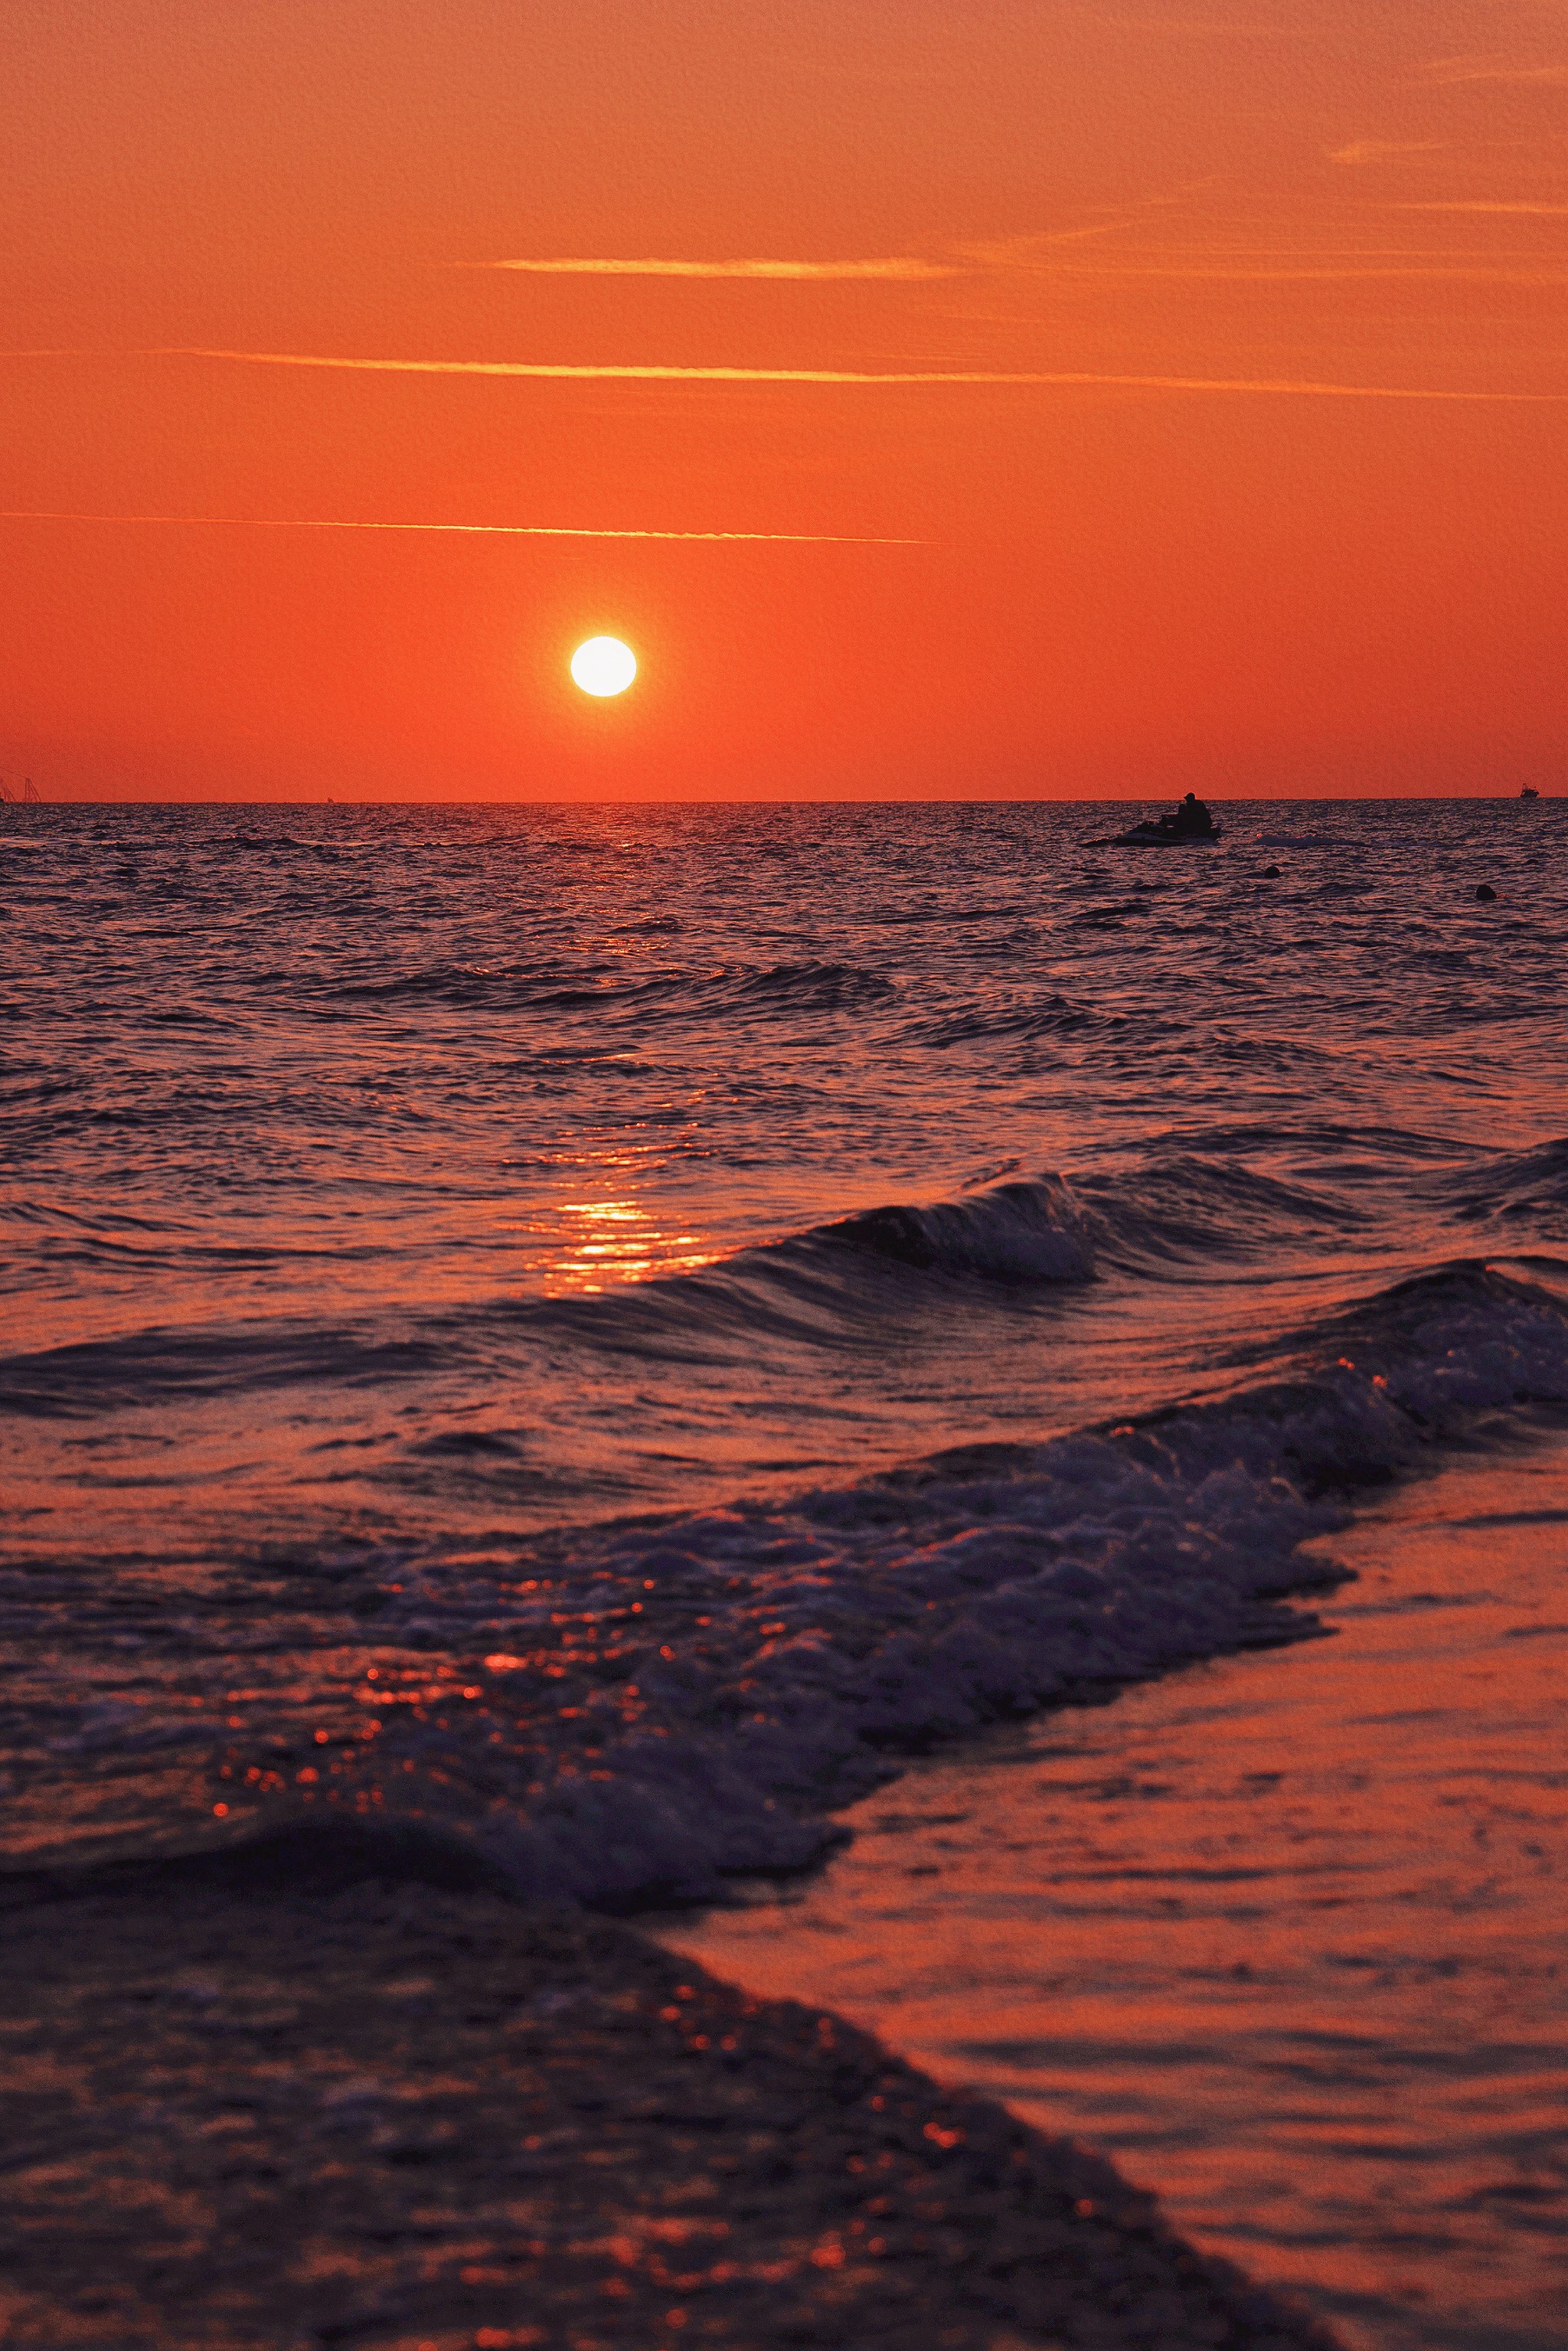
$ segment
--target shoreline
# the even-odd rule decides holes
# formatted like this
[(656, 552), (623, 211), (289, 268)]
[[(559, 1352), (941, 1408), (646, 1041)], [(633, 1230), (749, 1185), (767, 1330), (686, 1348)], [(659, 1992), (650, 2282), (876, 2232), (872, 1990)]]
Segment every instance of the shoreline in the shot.
[(480, 1862), (431, 1838), (325, 1822), (224, 1852), (9, 1876), (0, 1931), (0, 2029), (6, 2047), (5, 2161), (11, 2198), (0, 2331), (9, 2351), (622, 2351), (665, 2339), (744, 2351), (779, 2345), (956, 2351), (1332, 2351), (1338, 2338), (1300, 2302), (1178, 2236), (1155, 2199), (1084, 2147), (1038, 2131), (991, 2096), (925, 2074), (831, 2009), (735, 1987), (654, 1938), (668, 1914), (622, 1918), (527, 1903), (501, 1889)]
[(519, 1907), (491, 1894), (351, 1875), (303, 1893), (199, 1865), (11, 1904), (0, 1925), (8, 2200), (0, 2334), (16, 2351), (613, 2351), (653, 2343), (1004, 2351), (1333, 2351), (1327, 2330), (1175, 2235), (1153, 2204), (1092, 2154), (1034, 2132), (988, 2100), (946, 2091), (839, 2018), (727, 1987), (619, 1921)]
[(769, 1996), (794, 1996), (838, 2008), (954, 2089), (996, 2098), (1043, 2130), (1079, 2132), (1161, 2199), (1176, 2225), (1312, 2307), (1365, 2350), (1562, 2345), (1563, 2032), (1559, 1972), (1563, 1880), (1562, 1573), (1568, 1564), (1568, 1432), (1555, 1414), (1517, 1447), (1455, 1452), (1429, 1477), (1396, 1485), (1317, 1548), (1350, 1574), (1324, 1612), (1326, 1638), (1265, 1659), (1223, 1656), (1125, 1692), (1099, 1717), (1053, 1715), (955, 1746), (844, 1815), (852, 1837), (812, 1883), (656, 1929), (667, 1948)]

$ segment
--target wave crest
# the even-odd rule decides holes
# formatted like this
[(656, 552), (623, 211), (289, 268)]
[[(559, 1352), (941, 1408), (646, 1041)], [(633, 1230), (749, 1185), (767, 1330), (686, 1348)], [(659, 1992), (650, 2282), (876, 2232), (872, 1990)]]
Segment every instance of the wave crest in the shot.
[(1501, 1153), (1440, 1180), (1440, 1191), (1462, 1222), (1496, 1218), (1505, 1222), (1530, 1221), (1535, 1235), (1554, 1238), (1568, 1237), (1568, 1138), (1557, 1138), (1521, 1152)]
[(965, 1200), (924, 1207), (897, 1205), (878, 1207), (818, 1228), (811, 1237), (819, 1245), (932, 1270), (1030, 1282), (1077, 1281), (1089, 1279), (1094, 1268), (1091, 1228), (1068, 1185), (1057, 1176), (1002, 1184)]

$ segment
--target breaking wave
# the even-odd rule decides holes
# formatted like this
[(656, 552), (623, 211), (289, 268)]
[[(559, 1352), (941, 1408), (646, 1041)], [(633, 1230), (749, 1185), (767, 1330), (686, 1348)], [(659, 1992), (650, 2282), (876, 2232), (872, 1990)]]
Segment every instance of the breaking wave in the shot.
[(326, 1582), (375, 1657), (413, 1657), (405, 1689), (383, 1665), (351, 1693), (367, 1729), (330, 1787), (235, 1808), (231, 1836), (271, 1835), (290, 1820), (373, 1819), (389, 1838), (436, 1839), (529, 1896), (604, 1905), (714, 1899), (732, 1876), (809, 1864), (833, 1840), (832, 1811), (898, 1769), (900, 1755), (987, 1723), (1228, 1650), (1301, 1637), (1315, 1627), (1286, 1597), (1338, 1581), (1333, 1565), (1301, 1547), (1344, 1522), (1357, 1491), (1417, 1471), (1497, 1414), (1568, 1402), (1568, 1310), (1545, 1290), (1463, 1262), (1387, 1288), (1299, 1338), (1295, 1367), (1246, 1392), (1025, 1447), (988, 1445), (938, 1455), (865, 1484), (806, 1490), (789, 1499), (575, 1531), (516, 1550), (274, 1562), (271, 1573), (315, 1596)]

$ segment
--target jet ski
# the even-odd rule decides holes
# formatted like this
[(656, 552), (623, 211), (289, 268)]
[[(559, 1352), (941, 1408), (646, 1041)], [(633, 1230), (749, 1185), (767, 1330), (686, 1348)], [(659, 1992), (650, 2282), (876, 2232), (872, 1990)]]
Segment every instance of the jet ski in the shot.
[(1221, 838), (1220, 828), (1212, 824), (1207, 831), (1181, 831), (1168, 819), (1143, 820), (1101, 845), (1162, 848), (1216, 844)]
[(1143, 820), (1121, 833), (1082, 843), (1082, 847), (1098, 848), (1112, 846), (1165, 848), (1199, 843), (1213, 844), (1221, 839), (1220, 828), (1214, 823), (1208, 810), (1194, 792), (1188, 792), (1174, 812), (1167, 812), (1157, 819)]

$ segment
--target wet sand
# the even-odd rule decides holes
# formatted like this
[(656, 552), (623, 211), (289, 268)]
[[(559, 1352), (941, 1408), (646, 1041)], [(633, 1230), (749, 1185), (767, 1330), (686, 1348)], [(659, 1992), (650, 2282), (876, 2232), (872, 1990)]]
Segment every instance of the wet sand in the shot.
[(948, 2083), (998, 2096), (1037, 2126), (1082, 2136), (1149, 2189), (1192, 2239), (1299, 2293), (1365, 2351), (1562, 2351), (1568, 2335), (1568, 1447), (1559, 1436), (1527, 1452), (1462, 1462), (1397, 1492), (1324, 1547), (1359, 1577), (1321, 1607), (1333, 1637), (1189, 1668), (1087, 1713), (1057, 1713), (925, 1764), (845, 1816), (856, 1838), (819, 1879), (756, 1908), (672, 1923), (668, 1940), (737, 1981), (832, 2005)]
[(617, 1923), (522, 1910), (490, 1893), (423, 1883), (326, 1882), (320, 1855), (133, 1872), (105, 1891), (10, 1886), (0, 1933), (5, 2216), (0, 2222), (0, 2337), (10, 2351), (612, 2351), (663, 2343), (943, 2351), (1304, 2351), (1329, 2339), (1219, 2263), (1192, 2252), (1102, 2162), (1033, 2132), (988, 2102), (940, 2089), (864, 2035), (814, 2009), (745, 1997)]

